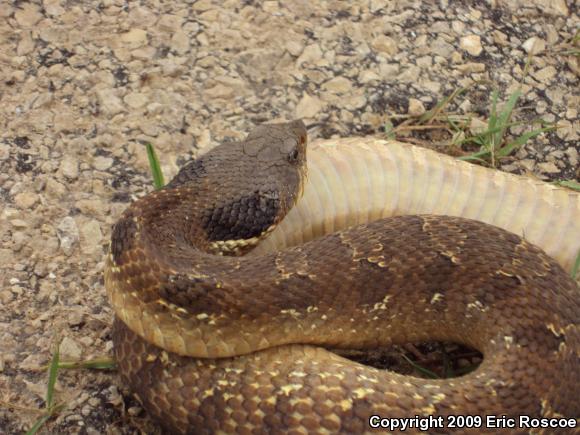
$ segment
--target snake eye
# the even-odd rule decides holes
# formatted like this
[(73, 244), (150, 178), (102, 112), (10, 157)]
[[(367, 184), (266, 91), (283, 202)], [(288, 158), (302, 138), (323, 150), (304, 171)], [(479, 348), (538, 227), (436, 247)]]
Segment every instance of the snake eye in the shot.
[(293, 164), (297, 163), (299, 154), (298, 150), (295, 148), (288, 154), (287, 158), (289, 163)]

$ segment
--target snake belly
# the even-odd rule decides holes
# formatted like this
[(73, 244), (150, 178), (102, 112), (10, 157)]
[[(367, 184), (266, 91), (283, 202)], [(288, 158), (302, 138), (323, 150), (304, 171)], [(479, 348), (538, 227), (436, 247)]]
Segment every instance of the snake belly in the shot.
[[(492, 225), (460, 217), (425, 214), (393, 217), (345, 228), (299, 245), (239, 257), (272, 231), (298, 200), (306, 172), (306, 132), (300, 121), (258, 127), (242, 142), (221, 145), (185, 167), (167, 187), (138, 200), (127, 209), (114, 228), (105, 270), (105, 283), (117, 317), (113, 330), (115, 353), (121, 375), (150, 414), (172, 433), (362, 433), (370, 431), (369, 419), (371, 415), (405, 418), (417, 416), (490, 415), (575, 418), (580, 414), (580, 376), (580, 302), (578, 286), (555, 260), (526, 239)], [(458, 342), (478, 349), (485, 357), (478, 370), (461, 377), (445, 380), (419, 379), (365, 366), (340, 357), (324, 348), (366, 349), (400, 343), (437, 340)]]

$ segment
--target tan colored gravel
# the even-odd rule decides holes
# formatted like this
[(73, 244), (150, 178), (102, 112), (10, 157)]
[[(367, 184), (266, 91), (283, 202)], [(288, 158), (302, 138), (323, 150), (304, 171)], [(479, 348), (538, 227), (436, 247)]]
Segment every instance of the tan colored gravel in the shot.
[[(513, 91), (521, 80), (527, 55), (533, 53), (530, 72), (522, 82), (525, 93), (519, 115), (526, 119), (541, 118), (561, 124), (562, 128), (534, 141), (502, 164), (504, 169), (548, 179), (579, 179), (578, 58), (566, 55), (565, 47), (580, 23), (573, 1), (509, 0), (480, 2), (418, 1), (250, 1), (62, 0), (0, 1), (0, 415), (0, 433), (23, 433), (40, 416), (46, 384), (45, 370), (55, 337), (61, 337), (63, 358), (85, 359), (109, 354), (111, 346), (109, 325), (113, 316), (103, 290), (103, 255), (112, 223), (131, 200), (152, 189), (144, 143), (152, 141), (161, 157), (165, 175), (173, 174), (186, 159), (220, 140), (241, 138), (255, 123), (303, 116), (308, 123), (318, 123), (317, 136), (378, 134), (389, 115), (409, 112), (419, 115), (456, 89), (482, 79), (494, 82), (505, 92)], [(115, 373), (71, 370), (61, 372), (57, 384), (57, 400), (66, 403), (64, 410), (44, 427), (47, 434), (156, 433), (138, 404), (124, 391)], [(477, 86), (452, 109), (484, 114), (489, 104), (490, 86)]]

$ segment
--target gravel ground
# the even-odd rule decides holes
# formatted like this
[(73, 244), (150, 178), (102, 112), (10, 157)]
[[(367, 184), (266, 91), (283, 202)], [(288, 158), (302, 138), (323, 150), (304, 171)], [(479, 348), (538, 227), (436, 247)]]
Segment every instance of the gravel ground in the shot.
[[(578, 58), (565, 53), (580, 23), (574, 0), (400, 1), (373, 0), (361, 2), (327, 1), (212, 1), (46, 0), (0, 2), (0, 305), (0, 433), (22, 433), (40, 416), (46, 385), (45, 364), (49, 361), (55, 337), (62, 337), (61, 354), (65, 359), (85, 359), (109, 354), (111, 313), (103, 287), (103, 255), (112, 224), (130, 201), (152, 189), (144, 143), (153, 142), (168, 176), (198, 151), (225, 139), (239, 139), (257, 123), (299, 117), (319, 125), (318, 137), (379, 135), (385, 122), (392, 114), (420, 114), (456, 89), (486, 79), (506, 94), (518, 88), (529, 52), (533, 55), (529, 74), (523, 78), (524, 95), (518, 116), (522, 119), (544, 118), (563, 127), (536, 140), (502, 163), (502, 169), (548, 179), (579, 179)], [(43, 427), (46, 433), (156, 433), (156, 429), (113, 372), (70, 370), (59, 373), (57, 400), (66, 403), (63, 411)], [(484, 116), (489, 105), (490, 85), (477, 85), (449, 109)], [(419, 139), (437, 141), (437, 136), (423, 136)]]

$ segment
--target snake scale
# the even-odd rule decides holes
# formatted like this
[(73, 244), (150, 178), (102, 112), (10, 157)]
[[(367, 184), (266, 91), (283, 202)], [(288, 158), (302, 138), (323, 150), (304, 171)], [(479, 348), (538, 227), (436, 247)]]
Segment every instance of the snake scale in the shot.
[[(493, 415), (577, 418), (580, 413), (580, 293), (577, 285), (554, 259), (526, 239), (498, 227), (462, 217), (415, 214), (366, 222), (375, 214), (373, 206), (364, 209), (358, 225), (340, 212), (332, 224), (325, 218), (303, 231), (290, 227), (301, 239), (316, 238), (300, 245), (250, 251), (262, 239), (272, 232), (300, 198), (306, 183), (306, 130), (301, 121), (258, 126), (244, 141), (222, 144), (183, 167), (170, 184), (132, 203), (113, 228), (105, 270), (105, 284), (117, 317), (113, 327), (114, 352), (122, 376), (145, 407), (170, 433), (362, 433), (370, 430), (367, 419), (374, 414), (391, 418), (436, 415)], [(324, 348), (371, 348), (401, 343), (437, 340), (462, 343), (482, 351), (485, 359), (473, 373), (447, 380), (418, 379), (365, 366), (338, 356)], [(571, 214), (570, 233), (558, 239), (565, 244), (578, 235), (577, 217), (578, 198), (573, 196), (559, 212)], [(332, 233), (320, 236), (324, 227), (331, 227)], [(569, 257), (558, 261), (569, 266)]]

